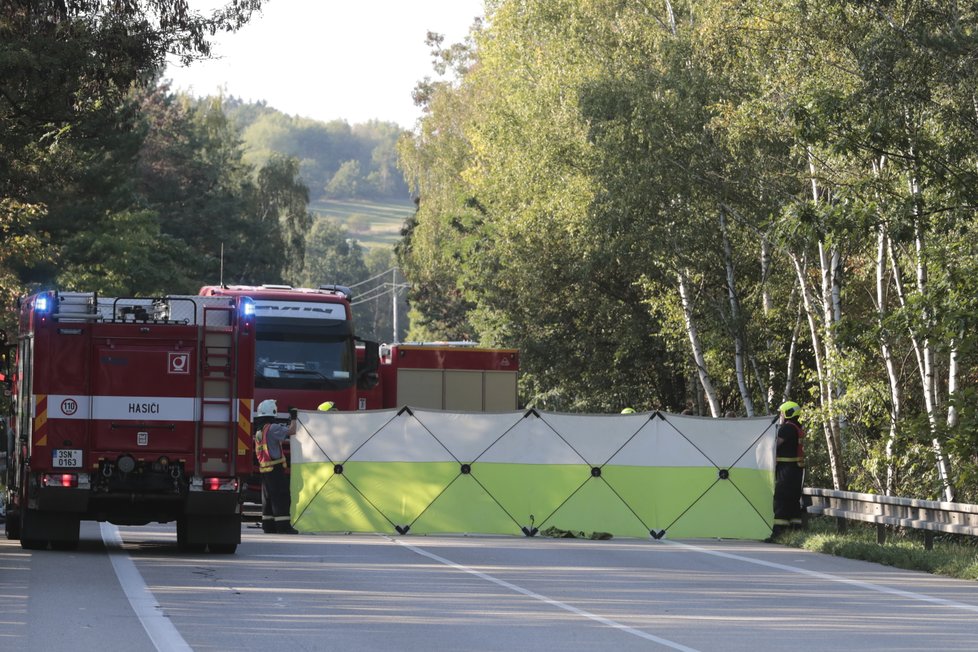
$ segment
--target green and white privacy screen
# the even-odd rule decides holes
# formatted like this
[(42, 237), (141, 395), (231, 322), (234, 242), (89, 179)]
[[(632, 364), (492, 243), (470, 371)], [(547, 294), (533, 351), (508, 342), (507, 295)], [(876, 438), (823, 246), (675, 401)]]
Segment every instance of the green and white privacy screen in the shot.
[(466, 413), (404, 408), (397, 410), (346, 412), (300, 412), (298, 433), (292, 439), (291, 504), (293, 525), (302, 532), (375, 532), (403, 534), (482, 533), (527, 536), (553, 528), (574, 533), (606, 533), (616, 537), (765, 539), (772, 531), (776, 425), (771, 418), (715, 419), (653, 412), (623, 415), (586, 415), (538, 412)]

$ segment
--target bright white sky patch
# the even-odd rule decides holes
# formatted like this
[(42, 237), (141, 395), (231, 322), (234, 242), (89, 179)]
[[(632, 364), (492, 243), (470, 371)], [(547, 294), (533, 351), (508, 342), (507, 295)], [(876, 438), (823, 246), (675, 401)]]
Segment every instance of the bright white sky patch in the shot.
[[(413, 87), (426, 76), (435, 77), (425, 39), (428, 30), (445, 35), (447, 44), (463, 40), (475, 18), (483, 15), (483, 0), (268, 0), (260, 14), (238, 33), (215, 36), (215, 53), (220, 59), (198, 62), (185, 69), (171, 61), (164, 76), (173, 82), (173, 89), (189, 92), (196, 96), (216, 95), (220, 91), (247, 101), (263, 101), (284, 113), (326, 121), (342, 119), (353, 125), (375, 119), (395, 122), (410, 129), (421, 114), (411, 98)], [(220, 3), (215, 0), (190, 0), (191, 7), (203, 12)]]

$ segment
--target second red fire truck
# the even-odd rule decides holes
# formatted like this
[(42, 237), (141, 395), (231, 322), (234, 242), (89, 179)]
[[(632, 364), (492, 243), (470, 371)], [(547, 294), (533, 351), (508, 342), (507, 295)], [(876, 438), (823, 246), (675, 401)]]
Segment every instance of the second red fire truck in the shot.
[(469, 342), (433, 342), (384, 345), (360, 339), (354, 334), (350, 290), (344, 286), (324, 285), (317, 288), (296, 288), (287, 285), (235, 286), (206, 286), (199, 291), (203, 296), (250, 297), (255, 303), (256, 325), (255, 400), (276, 399), (282, 420), (286, 418), (289, 406), (310, 411), (329, 400), (340, 410), (386, 409), (405, 406), (464, 411), (506, 411), (518, 409), (517, 393), (518, 353), (515, 349), (483, 348)]
[[(466, 411), (508, 411), (518, 409), (517, 392), (518, 354), (515, 349), (485, 349), (470, 343), (439, 342), (384, 345), (358, 338), (354, 332), (350, 289), (340, 285), (323, 285), (316, 288), (298, 288), (286, 285), (220, 285), (202, 287), (200, 294), (208, 297), (251, 298), (255, 306), (256, 354), (254, 374), (255, 406), (265, 399), (276, 399), (280, 421), (286, 421), (289, 407), (312, 411), (327, 400), (342, 411), (412, 407)], [(246, 483), (246, 501), (260, 503), (260, 482), (256, 474)]]

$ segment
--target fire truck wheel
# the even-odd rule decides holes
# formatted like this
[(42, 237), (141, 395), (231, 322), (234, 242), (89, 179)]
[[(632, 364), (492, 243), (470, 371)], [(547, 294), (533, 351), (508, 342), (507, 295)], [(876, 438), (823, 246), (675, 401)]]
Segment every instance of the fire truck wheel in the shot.
[(8, 540), (19, 540), (20, 536), (20, 517), (18, 512), (8, 512), (5, 524), (5, 535)]
[(186, 517), (182, 517), (177, 520), (177, 545), (178, 551), (182, 552), (199, 553), (204, 551), (206, 547), (206, 543), (190, 543), (188, 540), (188, 525)]
[(29, 550), (42, 550), (47, 548), (47, 540), (21, 538), (21, 545), (22, 549)]
[(35, 510), (27, 508), (23, 508), (20, 513), (20, 521), (21, 545), (22, 549), (31, 550), (37, 550), (46, 549), (48, 541), (38, 536), (37, 526), (34, 522), (37, 518), (37, 514), (32, 514)]
[(214, 554), (234, 554), (236, 550), (237, 544), (218, 544), (210, 543), (209, 548), (210, 552)]

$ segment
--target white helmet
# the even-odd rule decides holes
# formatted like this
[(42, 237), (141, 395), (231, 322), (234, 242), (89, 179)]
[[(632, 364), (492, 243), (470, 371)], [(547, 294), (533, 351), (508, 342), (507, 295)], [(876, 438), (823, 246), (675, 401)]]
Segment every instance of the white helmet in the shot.
[(256, 416), (261, 417), (275, 417), (277, 414), (277, 403), (275, 399), (266, 399), (258, 405)]

